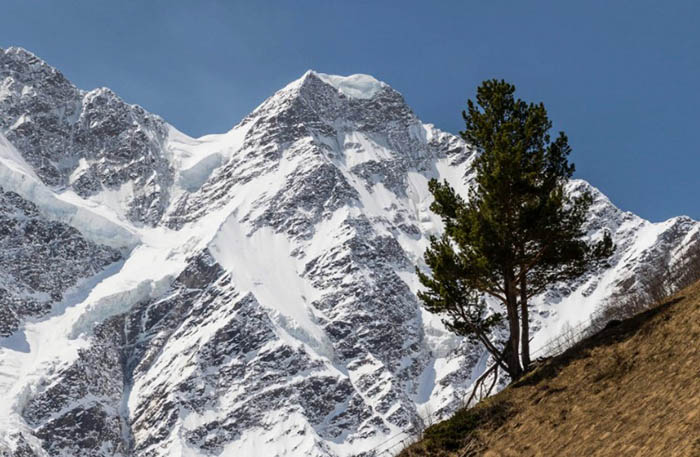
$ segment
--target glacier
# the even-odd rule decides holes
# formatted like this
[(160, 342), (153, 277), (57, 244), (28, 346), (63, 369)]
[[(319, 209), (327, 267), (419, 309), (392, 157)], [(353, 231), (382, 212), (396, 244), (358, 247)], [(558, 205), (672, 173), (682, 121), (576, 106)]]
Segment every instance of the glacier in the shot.
[[(463, 195), (472, 181), (473, 150), (462, 139), (419, 120), (396, 90), (368, 75), (338, 76), (309, 71), (271, 96), (229, 131), (193, 139), (142, 108), (125, 103), (109, 89), (79, 90), (53, 67), (23, 48), (0, 49), (0, 226), (13, 229), (13, 245), (3, 248), (0, 264), (0, 395), (0, 452), (10, 456), (375, 456), (397, 452), (401, 441), (461, 406), (488, 359), (482, 348), (448, 332), (438, 318), (421, 309), (414, 266), (424, 267), (421, 259), (431, 234), (441, 233), (441, 220), (430, 212), (429, 179), (445, 179)], [(609, 265), (572, 282), (559, 284), (533, 301), (532, 323), (534, 353), (565, 328), (586, 320), (613, 293), (633, 289), (641, 276), (679, 262), (686, 248), (700, 241), (700, 224), (685, 216), (654, 224), (614, 206), (609, 199), (584, 180), (571, 180), (570, 192), (591, 191), (595, 197), (586, 231), (592, 240), (608, 229), (618, 247)], [(25, 280), (45, 261), (44, 281)], [(33, 237), (27, 221), (46, 235)], [(67, 238), (76, 249), (60, 251)]]

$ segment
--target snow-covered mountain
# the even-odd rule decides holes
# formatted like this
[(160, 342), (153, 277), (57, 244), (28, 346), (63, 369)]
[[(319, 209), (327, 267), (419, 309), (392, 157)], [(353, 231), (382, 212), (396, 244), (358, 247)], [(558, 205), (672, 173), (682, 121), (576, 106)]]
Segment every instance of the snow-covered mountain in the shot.
[[(10, 456), (324, 456), (377, 455), (390, 447), (397, 435), (456, 409), (487, 361), (483, 350), (447, 332), (437, 317), (424, 313), (416, 297), (415, 264), (420, 265), (429, 235), (441, 231), (441, 221), (429, 211), (428, 179), (443, 178), (464, 193), (471, 176), (472, 152), (461, 139), (418, 120), (397, 91), (367, 75), (333, 76), (310, 71), (272, 96), (227, 133), (193, 139), (138, 106), (127, 104), (108, 89), (78, 90), (58, 71), (22, 48), (0, 51), (0, 341), (0, 452)], [(563, 284), (536, 300), (534, 349), (566, 325), (582, 321), (616, 289), (634, 287), (635, 276), (678, 260), (687, 247), (700, 240), (700, 224), (683, 216), (656, 225), (619, 209), (585, 181), (571, 181), (570, 190), (591, 189), (596, 197), (588, 228), (591, 238), (610, 230), (618, 247), (610, 268), (597, 271), (572, 284)]]

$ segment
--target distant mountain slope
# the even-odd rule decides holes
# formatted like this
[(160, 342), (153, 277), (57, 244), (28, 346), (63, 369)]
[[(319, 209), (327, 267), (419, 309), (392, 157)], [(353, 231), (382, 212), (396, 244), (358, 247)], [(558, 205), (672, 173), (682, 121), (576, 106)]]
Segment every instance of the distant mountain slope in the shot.
[(461, 456), (602, 456), (700, 456), (700, 288), (699, 282), (682, 291), (662, 305), (605, 329), (542, 366), (522, 380), (469, 411), (460, 411), (455, 417), (426, 430), (426, 439), (401, 452), (400, 457)]
[(48, 220), (41, 215), (36, 206), (13, 192), (5, 192), (0, 186), (0, 338), (11, 335), (25, 318), (42, 316), (49, 313), (54, 305), (60, 304), (66, 292), (81, 280), (97, 274), (110, 264), (122, 259), (118, 251), (86, 240), (79, 231), (67, 224)]
[(14, 47), (0, 52), (0, 130), (19, 151), (45, 184), (59, 188), (68, 188), (84, 199), (101, 194), (103, 199), (122, 200), (124, 206), (120, 209), (131, 222), (151, 224), (157, 223), (168, 203), (172, 172), (163, 145), (167, 132), (164, 121), (135, 105), (128, 105), (106, 87), (87, 92), (79, 90), (58, 71), (24, 49)]
[[(0, 50), (0, 185), (13, 202), (0, 216), (8, 224), (21, 217), (12, 204), (33, 205), (32, 217), (54, 228), (44, 241), (50, 246), (64, 242), (55, 232), (68, 225), (87, 250), (66, 254), (42, 272), (56, 281), (65, 297), (52, 313), (26, 302), (13, 304), (11, 335), (0, 340), (0, 450), (14, 455), (113, 456), (227, 455), (318, 456), (375, 455), (388, 437), (410, 433), (430, 418), (445, 417), (457, 408), (488, 361), (483, 349), (446, 331), (439, 318), (425, 313), (415, 295), (418, 285), (413, 265), (420, 265), (429, 237), (442, 231), (441, 222), (430, 210), (429, 179), (445, 179), (463, 195), (471, 183), (473, 152), (463, 140), (419, 120), (397, 91), (368, 75), (336, 76), (309, 71), (274, 94), (228, 132), (193, 139), (138, 106), (126, 104), (108, 89), (79, 91), (57, 70), (22, 48)], [(575, 282), (560, 284), (532, 302), (533, 350), (568, 325), (584, 320), (612, 293), (637, 287), (640, 274), (676, 264), (688, 247), (700, 239), (700, 224), (684, 216), (655, 224), (620, 210), (588, 183), (576, 179), (568, 185), (572, 193), (590, 189), (595, 199), (587, 228), (591, 239), (610, 229), (618, 248), (609, 268), (595, 271)], [(46, 252), (44, 247), (16, 235), (23, 252)], [(21, 294), (41, 294), (46, 284), (31, 280)], [(122, 261), (89, 263), (85, 259), (111, 259), (117, 252)], [(6, 262), (0, 278), (13, 274)]]

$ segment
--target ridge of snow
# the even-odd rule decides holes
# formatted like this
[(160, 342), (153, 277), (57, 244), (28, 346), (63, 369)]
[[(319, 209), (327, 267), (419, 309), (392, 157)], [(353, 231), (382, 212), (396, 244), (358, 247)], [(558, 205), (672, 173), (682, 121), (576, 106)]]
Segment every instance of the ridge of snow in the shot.
[(139, 243), (133, 229), (107, 216), (91, 209), (86, 201), (80, 199), (72, 200), (61, 195), (56, 194), (45, 186), (6, 138), (0, 132), (0, 184), (5, 190), (15, 192), (24, 198), (34, 203), (50, 218), (68, 223), (78, 229), (90, 239), (98, 243), (121, 249), (129, 250)]
[(175, 183), (181, 190), (175, 194), (179, 195), (183, 192), (193, 192), (200, 188), (209, 178), (214, 171), (230, 159), (242, 146), (247, 131), (251, 128), (250, 124), (236, 126), (226, 133), (205, 135), (199, 138), (193, 138), (181, 132), (172, 126), (168, 124), (168, 136), (166, 150), (176, 171)]
[(306, 72), (313, 74), (326, 83), (332, 86), (345, 95), (350, 98), (361, 99), (370, 99), (389, 85), (376, 79), (372, 76), (364, 74), (356, 74), (345, 76), (333, 75), (312, 71)]

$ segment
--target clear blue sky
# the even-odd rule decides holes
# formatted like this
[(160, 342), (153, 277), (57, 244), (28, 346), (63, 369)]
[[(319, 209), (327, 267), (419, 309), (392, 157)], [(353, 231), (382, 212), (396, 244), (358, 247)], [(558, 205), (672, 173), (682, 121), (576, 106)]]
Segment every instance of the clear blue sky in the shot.
[(398, 89), (421, 118), (453, 133), (462, 128), (461, 109), (483, 79), (501, 77), (515, 84), (522, 99), (544, 102), (557, 129), (569, 134), (578, 177), (585, 178), (605, 192), (620, 207), (655, 221), (684, 213), (700, 220), (700, 2), (694, 1), (460, 1), (254, 1), (244, 2), (112, 1), (7, 1), (0, 4), (0, 47), (18, 45), (27, 48), (61, 70), (82, 89), (109, 86), (129, 102), (138, 103), (192, 136), (226, 131), (272, 93), (310, 68), (334, 74), (369, 73)]

